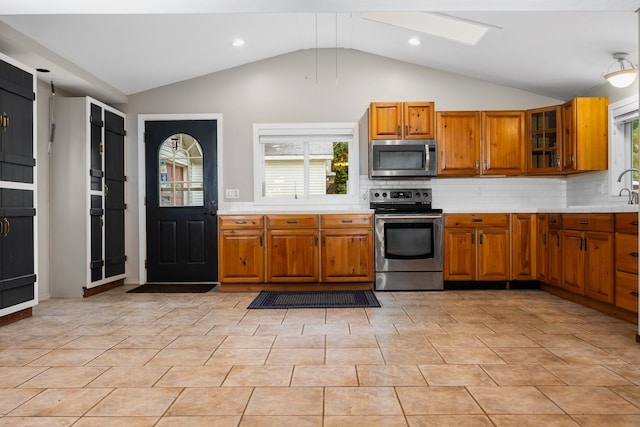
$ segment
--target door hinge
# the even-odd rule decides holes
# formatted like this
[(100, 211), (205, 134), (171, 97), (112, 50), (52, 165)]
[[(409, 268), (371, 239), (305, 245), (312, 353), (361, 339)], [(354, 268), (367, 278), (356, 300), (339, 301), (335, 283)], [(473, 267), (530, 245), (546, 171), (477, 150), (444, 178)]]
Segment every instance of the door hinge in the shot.
[(104, 152), (104, 145), (105, 144), (101, 143), (100, 142), (99, 147), (100, 154), (103, 154)]

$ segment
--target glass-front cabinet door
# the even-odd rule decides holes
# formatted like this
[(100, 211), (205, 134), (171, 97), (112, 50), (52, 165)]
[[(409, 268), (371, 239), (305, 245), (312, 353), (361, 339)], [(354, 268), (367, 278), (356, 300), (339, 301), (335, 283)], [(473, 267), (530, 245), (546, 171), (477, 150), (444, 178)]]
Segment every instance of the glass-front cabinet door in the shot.
[(561, 115), (559, 106), (554, 106), (537, 109), (527, 111), (528, 139), (528, 162), (527, 173), (532, 174), (558, 173), (562, 171), (561, 152), (561, 128), (560, 123)]

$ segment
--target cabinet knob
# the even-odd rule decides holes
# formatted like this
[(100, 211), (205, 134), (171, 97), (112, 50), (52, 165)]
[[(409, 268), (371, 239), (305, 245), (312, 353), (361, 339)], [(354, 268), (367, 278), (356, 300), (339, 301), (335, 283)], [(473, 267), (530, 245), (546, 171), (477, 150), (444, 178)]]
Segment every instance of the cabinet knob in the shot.
[(638, 221), (636, 220), (633, 221), (632, 222), (631, 220), (630, 225), (634, 226), (638, 226)]
[(631, 291), (630, 294), (631, 295), (635, 297), (639, 297), (637, 296), (639, 295), (637, 291)]
[(589, 222), (586, 220), (581, 220), (580, 223), (582, 225), (587, 225)]
[(631, 252), (629, 255), (632, 257), (638, 258), (639, 255), (638, 252)]

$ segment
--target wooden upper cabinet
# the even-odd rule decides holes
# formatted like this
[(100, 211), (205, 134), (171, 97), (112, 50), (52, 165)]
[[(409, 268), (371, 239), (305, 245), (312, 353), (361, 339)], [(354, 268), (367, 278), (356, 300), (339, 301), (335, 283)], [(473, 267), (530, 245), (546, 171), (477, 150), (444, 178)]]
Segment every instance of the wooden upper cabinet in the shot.
[(404, 132), (404, 139), (435, 139), (435, 107), (433, 102), (405, 102), (403, 106)]
[(433, 102), (376, 102), (370, 104), (369, 115), (369, 140), (402, 139), (431, 139), (435, 138), (435, 107)]
[(516, 175), (523, 174), (525, 170), (525, 146), (524, 142), (525, 126), (525, 111), (483, 111), (481, 115), (482, 119), (482, 150), (483, 154), (482, 175)]
[(560, 106), (554, 106), (550, 107), (542, 108), (527, 111), (526, 122), (527, 131), (526, 144), (526, 151), (527, 165), (526, 169), (528, 174), (543, 174), (558, 173), (562, 171), (562, 164), (561, 160), (562, 148), (562, 129), (561, 122), (562, 112)]
[(438, 175), (474, 175), (479, 173), (480, 155), (480, 113), (476, 111), (443, 111), (436, 113), (436, 124), (438, 139)]
[(574, 172), (598, 170), (606, 170), (608, 166), (608, 99), (603, 97), (597, 98), (576, 98), (562, 105), (562, 130), (563, 148), (562, 163), (564, 172)]

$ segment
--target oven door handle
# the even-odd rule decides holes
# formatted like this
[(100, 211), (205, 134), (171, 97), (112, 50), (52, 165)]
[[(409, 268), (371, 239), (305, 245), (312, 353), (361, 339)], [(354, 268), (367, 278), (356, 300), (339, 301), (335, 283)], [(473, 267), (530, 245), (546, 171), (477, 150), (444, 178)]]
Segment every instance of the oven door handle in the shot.
[(442, 214), (431, 215), (425, 214), (426, 215), (414, 214), (380, 214), (375, 216), (376, 218), (383, 219), (392, 219), (390, 220), (399, 219), (403, 220), (412, 219), (442, 219)]

